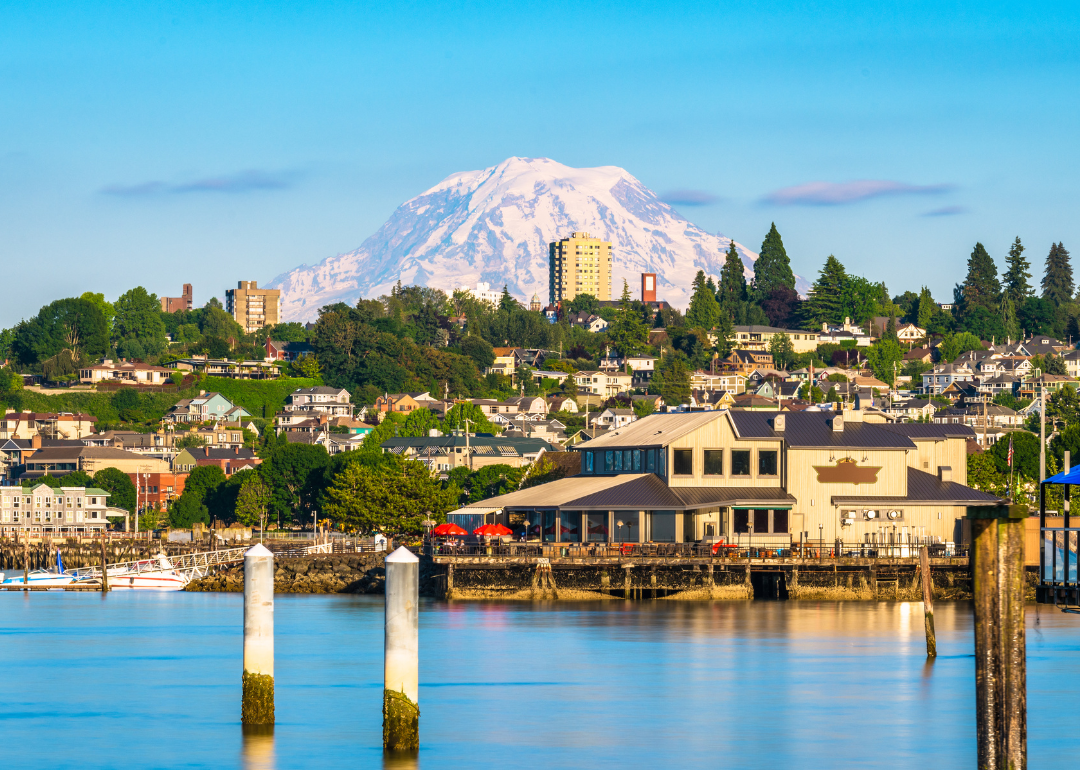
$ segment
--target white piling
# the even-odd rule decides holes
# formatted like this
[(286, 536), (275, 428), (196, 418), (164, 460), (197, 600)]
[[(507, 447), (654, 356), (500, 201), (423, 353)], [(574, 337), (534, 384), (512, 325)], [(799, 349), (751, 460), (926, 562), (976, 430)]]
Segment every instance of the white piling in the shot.
[(384, 749), (390, 751), (415, 751), (419, 748), (418, 725), (418, 609), (419, 559), (405, 547), (400, 547), (385, 559), (386, 580), (385, 587), (384, 708)]
[(274, 638), (273, 634), (274, 584), (274, 554), (259, 543), (245, 552), (244, 563), (244, 631), (242, 723), (246, 725), (274, 725)]

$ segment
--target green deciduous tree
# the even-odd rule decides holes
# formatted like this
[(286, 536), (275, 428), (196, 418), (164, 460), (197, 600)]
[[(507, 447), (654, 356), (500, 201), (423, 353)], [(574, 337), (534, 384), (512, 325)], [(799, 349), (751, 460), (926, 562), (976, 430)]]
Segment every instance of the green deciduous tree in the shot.
[(754, 265), (754, 297), (759, 301), (767, 296), (773, 289), (783, 286), (795, 289), (795, 279), (790, 266), (790, 262), (779, 233), (773, 222), (769, 232), (765, 237), (757, 260)]
[(1059, 307), (1071, 301), (1074, 289), (1073, 276), (1069, 253), (1060, 242), (1052, 245), (1046, 260), (1044, 276), (1041, 283), (1042, 289), (1042, 297), (1052, 303), (1055, 307)]
[(177, 528), (188, 529), (195, 523), (210, 524), (210, 513), (208, 507), (202, 499), (195, 495), (183, 494), (170, 506), (168, 513), (169, 526)]
[(988, 453), (993, 457), (999, 472), (1007, 475), (1009, 471), (1008, 462), (1008, 450), (1011, 437), (1014, 449), (1013, 468), (1015, 472), (1029, 479), (1038, 479), (1039, 461), (1039, 444), (1038, 437), (1026, 431), (1015, 431), (1004, 436), (995, 443)]
[(167, 348), (165, 326), (160, 313), (160, 304), (156, 296), (147, 292), (142, 286), (130, 290), (119, 297), (114, 304), (115, 315), (113, 327), (113, 337), (116, 344), (118, 355), (128, 358), (145, 358), (160, 356)]
[(315, 379), (320, 377), (322, 368), (318, 362), (316, 356), (311, 354), (301, 356), (289, 364), (289, 372), (290, 376)]
[(422, 522), (428, 515), (428, 510), (438, 520), (445, 517), (445, 513), (457, 506), (458, 491), (456, 487), (443, 488), (423, 463), (395, 458), (374, 466), (359, 462), (349, 462), (331, 478), (323, 497), (323, 512), (343, 529), (364, 534), (379, 531), (416, 534), (422, 531)]
[(109, 493), (108, 505), (112, 507), (121, 508), (130, 512), (136, 511), (137, 505), (137, 491), (134, 484), (128, 475), (117, 468), (110, 467), (99, 470), (93, 477), (93, 485)]
[(903, 350), (895, 339), (886, 338), (873, 345), (867, 352), (867, 360), (876, 377), (891, 386), (894, 384), (895, 375), (899, 369), (899, 365), (903, 359)]
[(259, 467), (259, 473), (271, 490), (270, 515), (275, 516), (282, 522), (297, 520), (303, 521), (307, 518), (315, 491), (311, 485), (316, 479), (320, 478), (322, 469), (329, 463), (329, 455), (321, 445), (290, 444), (273, 448), (266, 460)]
[(775, 368), (785, 370), (794, 364), (797, 358), (793, 344), (787, 334), (776, 333), (771, 337), (769, 344), (769, 351), (772, 356)]
[(237, 521), (245, 526), (259, 526), (264, 529), (266, 523), (272, 496), (270, 488), (259, 473), (255, 473), (248, 476), (243, 482), (238, 491), (235, 508), (235, 517)]
[(463, 402), (455, 404), (448, 410), (443, 422), (445, 430), (449, 431), (455, 429), (466, 429), (466, 421), (468, 421), (468, 431), (475, 433), (497, 433), (498, 429), (488, 419), (479, 406), (468, 402)]
[(960, 332), (946, 337), (939, 347), (939, 353), (942, 361), (951, 362), (964, 353), (976, 350), (982, 350), (983, 346), (979, 337), (968, 332)]
[(107, 352), (109, 339), (106, 319), (96, 304), (80, 297), (57, 300), (42, 308), (34, 318), (19, 323), (15, 328), (11, 346), (11, 354), (22, 366), (33, 367), (55, 357), (63, 351), (69, 351), (76, 366), (80, 360), (98, 358)]

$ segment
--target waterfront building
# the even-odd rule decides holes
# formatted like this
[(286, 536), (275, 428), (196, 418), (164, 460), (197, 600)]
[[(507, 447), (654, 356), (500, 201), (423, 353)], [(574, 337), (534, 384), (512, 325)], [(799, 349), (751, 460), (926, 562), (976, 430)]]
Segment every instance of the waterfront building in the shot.
[(570, 237), (549, 244), (550, 303), (555, 304), (574, 299), (578, 294), (589, 294), (603, 301), (611, 301), (612, 243), (594, 237), (586, 232), (573, 232)]
[(477, 509), (499, 512), (505, 525), (527, 520), (540, 526), (545, 540), (556, 542), (705, 542), (752, 543), (766, 548), (788, 548), (803, 541), (859, 543), (908, 542), (910, 537), (931, 538), (942, 544), (956, 542), (967, 506), (999, 504), (999, 498), (967, 487), (967, 442), (975, 433), (967, 426), (883, 422), (884, 417), (855, 409), (793, 412), (759, 411), (696, 412), (652, 415), (572, 446), (581, 456), (581, 474), (476, 503), (460, 510), (461, 515), (475, 514)]
[(108, 504), (109, 493), (99, 488), (73, 487), (54, 488), (44, 484), (31, 487), (0, 487), (0, 532), (6, 538), (16, 534), (33, 536), (70, 534), (74, 535), (95, 533), (104, 530), (107, 524), (107, 515), (125, 516), (128, 512), (118, 509), (109, 509)]
[(259, 289), (256, 281), (239, 281), (236, 289), (226, 290), (226, 309), (248, 335), (262, 328), (277, 325), (281, 318), (281, 291), (277, 289)]

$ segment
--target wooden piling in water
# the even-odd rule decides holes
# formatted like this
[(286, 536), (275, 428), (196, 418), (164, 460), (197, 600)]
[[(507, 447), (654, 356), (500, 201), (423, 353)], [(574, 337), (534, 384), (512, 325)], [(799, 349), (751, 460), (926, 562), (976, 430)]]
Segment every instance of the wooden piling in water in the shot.
[(24, 541), (24, 590), (29, 590), (29, 578), (28, 580), (30, 559), (29, 548), (29, 534)]
[(101, 559), (101, 592), (106, 594), (109, 590), (107, 568), (106, 548), (104, 535), (103, 534), (100, 541)]
[(419, 559), (406, 548), (400, 547), (386, 558), (385, 609), (383, 730), (384, 752), (415, 752), (419, 748), (418, 667), (418, 605)]
[(274, 648), (274, 555), (260, 543), (245, 552), (244, 565), (244, 632), (241, 721), (245, 725), (271, 726), (275, 721)]
[(1024, 520), (1027, 516), (1026, 506), (968, 507), (967, 518), (971, 520), (973, 544), (971, 555), (975, 626), (977, 766), (989, 770), (1023, 770), (1026, 766), (1026, 655), (1024, 597)]
[(927, 658), (936, 658), (936, 637), (934, 624), (933, 609), (932, 583), (928, 551), (928, 546), (923, 546), (920, 550), (920, 568), (924, 608), (924, 618), (927, 652)]

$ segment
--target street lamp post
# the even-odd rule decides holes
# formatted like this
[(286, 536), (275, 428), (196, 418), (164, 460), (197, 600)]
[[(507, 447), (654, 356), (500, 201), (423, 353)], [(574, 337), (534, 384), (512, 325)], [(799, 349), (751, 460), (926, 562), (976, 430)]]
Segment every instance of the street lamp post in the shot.
[(819, 522), (819, 561), (821, 558), (821, 553), (823, 549), (823, 524)]

